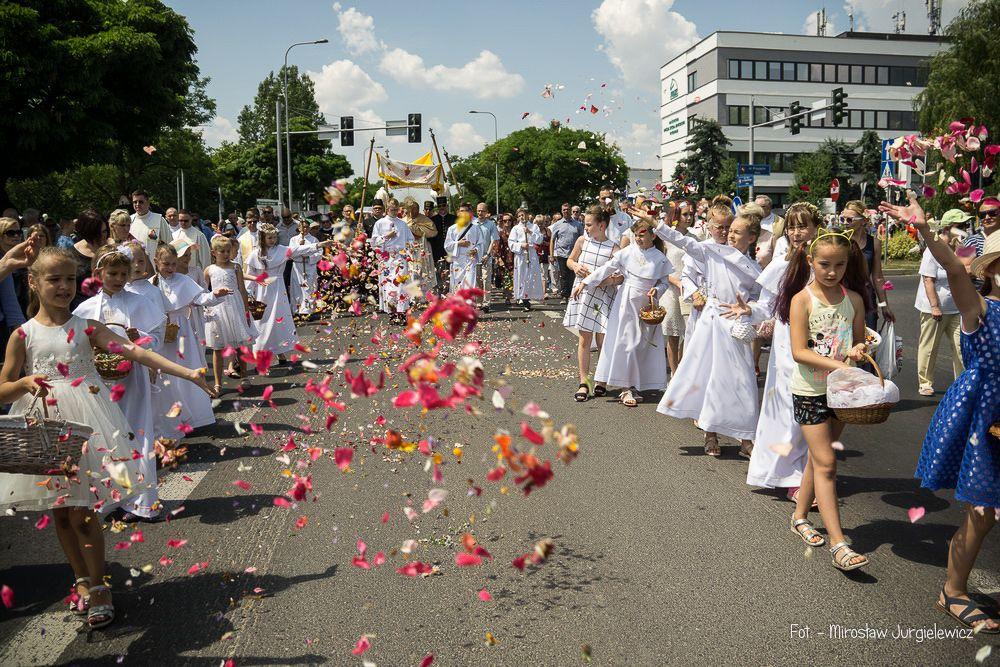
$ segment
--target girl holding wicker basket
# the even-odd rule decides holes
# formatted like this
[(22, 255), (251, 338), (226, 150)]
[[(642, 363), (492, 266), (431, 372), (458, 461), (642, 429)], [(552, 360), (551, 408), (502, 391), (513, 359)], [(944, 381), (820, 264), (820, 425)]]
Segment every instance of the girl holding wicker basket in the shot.
[[(130, 428), (112, 392), (105, 385), (94, 364), (95, 348), (115, 352), (132, 361), (193, 383), (206, 393), (212, 393), (203, 378), (204, 369), (192, 370), (175, 363), (113, 332), (101, 322), (73, 315), (69, 309), (76, 292), (76, 262), (66, 250), (50, 246), (41, 250), (29, 273), (29, 287), (38, 304), (38, 312), (10, 338), (0, 378), (0, 403), (12, 403), (11, 415), (31, 416), (40, 408), (91, 432), (86, 446), (80, 449), (75, 480), (61, 474), (42, 476), (0, 473), (0, 507), (41, 510), (52, 509), (57, 535), (75, 576), (71, 597), (73, 612), (85, 616), (91, 628), (103, 627), (115, 620), (110, 588), (105, 584), (105, 545), (99, 514), (115, 509), (148, 489), (152, 480), (144, 479), (132, 454), (133, 444), (128, 437)], [(5, 442), (3, 459), (15, 443)], [(33, 430), (31, 426), (23, 430), (27, 438)]]
[(808, 247), (794, 250), (777, 296), (776, 313), (780, 321), (789, 324), (792, 355), (796, 363), (791, 379), (793, 417), (801, 427), (809, 451), (791, 523), (791, 531), (811, 547), (822, 547), (827, 541), (809, 521), (808, 514), (815, 498), (832, 546), (830, 550), (834, 567), (844, 571), (854, 570), (868, 565), (869, 557), (857, 553), (850, 547), (842, 532), (836, 487), (836, 459), (833, 443), (838, 440), (844, 427), (827, 404), (827, 377), (832, 371), (849, 366), (848, 361), (860, 361), (865, 355), (865, 314), (869, 296), (863, 255), (851, 238), (851, 233), (820, 233)]
[[(94, 277), (102, 281), (101, 291), (78, 306), (72, 313), (77, 316), (101, 322), (120, 335), (125, 335), (136, 344), (153, 351), (158, 350), (163, 341), (167, 316), (160, 304), (126, 290), (126, 285), (131, 272), (132, 250), (127, 246), (108, 245), (100, 248), (95, 256)], [(120, 384), (125, 390), (118, 403), (128, 422), (134, 437), (134, 447), (142, 455), (138, 461), (141, 474), (150, 488), (125, 506), (124, 518), (128, 521), (140, 520), (155, 521), (160, 517), (160, 506), (156, 489), (156, 460), (153, 448), (156, 438), (150, 373), (144, 369), (127, 367), (129, 363), (118, 353), (103, 356), (97, 369), (109, 386)]]

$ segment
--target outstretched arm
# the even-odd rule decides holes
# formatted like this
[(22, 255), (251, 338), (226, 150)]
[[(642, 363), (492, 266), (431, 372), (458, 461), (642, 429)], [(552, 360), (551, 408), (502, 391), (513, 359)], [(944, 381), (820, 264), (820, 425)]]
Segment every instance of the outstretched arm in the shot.
[(964, 331), (971, 332), (976, 330), (986, 310), (985, 299), (977, 293), (965, 266), (952, 250), (948, 244), (938, 239), (927, 222), (925, 212), (917, 201), (915, 193), (908, 192), (909, 203), (905, 206), (896, 206), (883, 201), (879, 206), (879, 210), (886, 213), (894, 219), (913, 224), (925, 242), (932, 255), (946, 271), (953, 298), (960, 312)]

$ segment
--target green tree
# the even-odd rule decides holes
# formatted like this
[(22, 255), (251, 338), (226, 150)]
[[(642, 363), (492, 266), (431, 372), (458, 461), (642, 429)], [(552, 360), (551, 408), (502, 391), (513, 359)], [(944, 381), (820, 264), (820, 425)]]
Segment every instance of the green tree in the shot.
[(856, 180), (859, 186), (863, 183), (865, 184), (864, 202), (874, 204), (880, 198), (877, 189), (877, 184), (881, 176), (881, 139), (875, 131), (867, 129), (855, 145), (855, 149), (858, 153), (856, 171), (858, 175)]
[(726, 137), (718, 121), (712, 120), (696, 119), (692, 132), (689, 136), (686, 145), (687, 155), (685, 162), (689, 179), (697, 183), (701, 194), (719, 191), (718, 181), (722, 172), (723, 163), (728, 155), (727, 148), (731, 143)]
[(946, 131), (951, 121), (973, 116), (979, 124), (984, 124), (993, 132), (1000, 131), (1000, 97), (996, 93), (1000, 88), (1000, 59), (987, 55), (996, 52), (996, 37), (1000, 32), (1000, 0), (972, 0), (958, 15), (944, 31), (949, 46), (931, 59), (927, 87), (915, 98), (915, 107), (918, 111), (920, 130), (927, 135), (936, 135)]
[[(213, 160), (227, 202), (238, 208), (247, 208), (259, 197), (277, 198), (277, 151), (275, 137), (275, 101), (282, 97), (282, 71), (288, 75), (289, 127), (290, 132), (316, 130), (324, 121), (315, 98), (313, 81), (293, 66), (286, 70), (270, 73), (259, 85), (253, 103), (244, 107), (238, 117), (239, 142), (225, 143), (213, 153)], [(334, 180), (350, 176), (354, 172), (345, 157), (332, 152), (329, 141), (319, 139), (314, 135), (299, 135), (291, 134), (293, 193), (298, 201), (305, 192), (320, 193)]]
[(606, 141), (604, 136), (588, 131), (568, 128), (554, 123), (544, 129), (531, 127), (517, 131), (465, 158), (451, 157), (456, 178), (462, 185), (463, 199), (489, 202), (495, 206), (495, 164), (499, 159), (500, 197), (504, 209), (512, 209), (524, 202), (533, 210), (547, 211), (556, 210), (564, 201), (581, 202), (594, 197), (602, 186), (609, 185), (614, 188), (624, 188), (628, 178), (628, 169), (618, 147)]
[(155, 139), (164, 127), (180, 128), (189, 118), (185, 108), (185, 95), (199, 80), (192, 32), (185, 18), (156, 0), (8, 0), (0, 4), (0, 59), (4, 64), (0, 78), (0, 99), (4, 99), (4, 112), (0, 118), (0, 143), (6, 150), (0, 166), (0, 181), (4, 186), (0, 201), (10, 200), (6, 189), (8, 179), (37, 177), (78, 164), (113, 163), (138, 153)]
[[(728, 155), (723, 161), (717, 177), (712, 186), (704, 195), (710, 198), (720, 194), (724, 194), (730, 197), (738, 193), (737, 184), (737, 179), (738, 163), (736, 158)], [(743, 195), (747, 195), (749, 193), (744, 191)], [(748, 197), (743, 196), (744, 202)]]
[(820, 207), (823, 199), (828, 196), (832, 169), (831, 153), (818, 151), (800, 155), (796, 163), (795, 181), (789, 190), (789, 203), (801, 201), (807, 201)]

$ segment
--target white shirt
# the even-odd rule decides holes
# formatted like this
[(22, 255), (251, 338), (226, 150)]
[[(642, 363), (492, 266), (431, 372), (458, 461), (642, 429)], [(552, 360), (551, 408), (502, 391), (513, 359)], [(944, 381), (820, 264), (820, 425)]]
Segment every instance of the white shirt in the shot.
[[(919, 270), (920, 277), (929, 277), (935, 280), (934, 288), (939, 302), (939, 307), (943, 315), (957, 314), (959, 311), (953, 299), (947, 277), (947, 273), (932, 255), (929, 249), (924, 251)], [(919, 312), (931, 314), (931, 306), (924, 287), (921, 280), (921, 284), (917, 286), (916, 295), (914, 306)]]

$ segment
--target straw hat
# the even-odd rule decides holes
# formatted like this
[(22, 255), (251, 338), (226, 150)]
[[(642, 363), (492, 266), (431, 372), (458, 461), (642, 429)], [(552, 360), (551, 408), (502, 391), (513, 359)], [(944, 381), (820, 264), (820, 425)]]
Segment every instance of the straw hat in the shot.
[(971, 262), (970, 271), (976, 278), (984, 279), (985, 275), (985, 270), (996, 261), (1000, 259), (1000, 232), (995, 232), (986, 237), (982, 255)]

